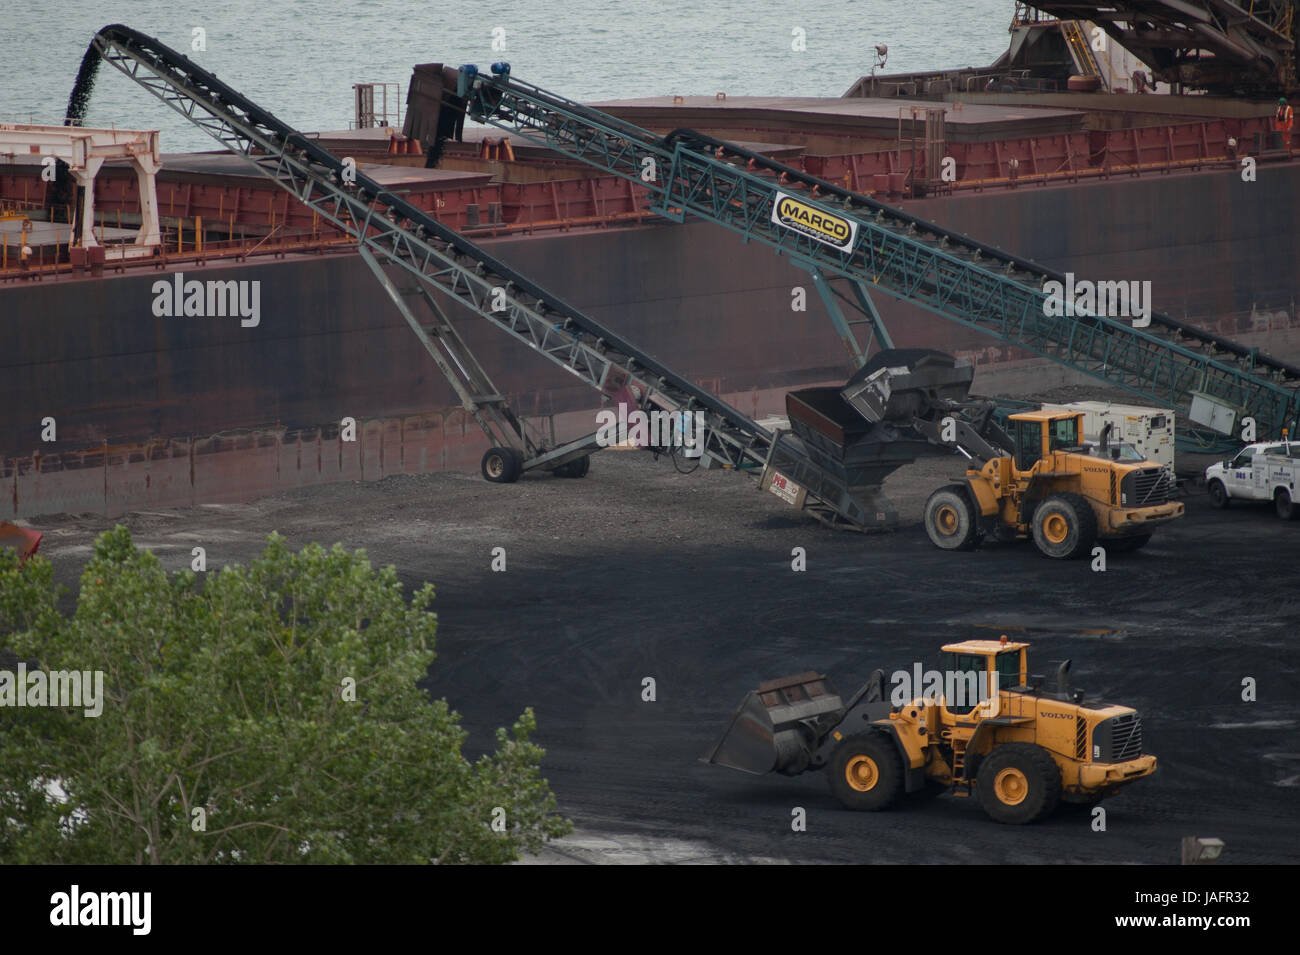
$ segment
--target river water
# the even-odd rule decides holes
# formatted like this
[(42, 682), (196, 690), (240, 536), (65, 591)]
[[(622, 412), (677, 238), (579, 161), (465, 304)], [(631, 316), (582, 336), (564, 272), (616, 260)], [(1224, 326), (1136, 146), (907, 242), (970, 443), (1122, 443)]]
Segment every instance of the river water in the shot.
[[(78, 64), (94, 31), (116, 21), (150, 34), (188, 55), (286, 122), (304, 131), (347, 128), (352, 118), (352, 83), (395, 82), (403, 100), (412, 65), (419, 62), (478, 63), (508, 60), (515, 76), (574, 99), (589, 101), (676, 94), (839, 96), (871, 68), (873, 46), (888, 44), (887, 72), (989, 65), (1006, 47), (1014, 2), (998, 0), (825, 0), (813, 8), (771, 0), (658, 0), (644, 3), (603, 0), (503, 0), (490, 4), (451, 0), (102, 0), (4, 0), (6, 26), (0, 33), (0, 62), (7, 64), (5, 84), (0, 89), (0, 120), (61, 122)], [(112, 69), (103, 68), (85, 124), (161, 129), (163, 152), (219, 148), (206, 135)], [(204, 50), (195, 49), (196, 28), (202, 30)]]

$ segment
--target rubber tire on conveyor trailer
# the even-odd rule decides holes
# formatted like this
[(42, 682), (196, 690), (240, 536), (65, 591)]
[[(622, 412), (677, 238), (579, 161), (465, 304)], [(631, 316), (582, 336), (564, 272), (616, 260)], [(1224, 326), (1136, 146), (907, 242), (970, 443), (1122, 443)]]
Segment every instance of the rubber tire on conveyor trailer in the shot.
[(481, 463), (481, 471), (484, 478), (488, 481), (494, 483), (513, 483), (518, 480), (523, 472), (523, 464), (522, 455), (517, 451), (511, 448), (492, 447), (486, 452)]

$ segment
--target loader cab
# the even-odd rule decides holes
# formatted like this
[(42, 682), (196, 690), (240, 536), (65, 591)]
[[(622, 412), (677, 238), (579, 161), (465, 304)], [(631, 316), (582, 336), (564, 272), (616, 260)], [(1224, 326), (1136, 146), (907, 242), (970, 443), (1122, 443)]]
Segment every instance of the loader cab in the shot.
[(957, 716), (968, 714), (988, 699), (990, 686), (988, 674), (993, 671), (997, 674), (996, 687), (999, 691), (1027, 685), (1027, 643), (1005, 641), (1005, 636), (1001, 641), (971, 640), (944, 646), (941, 671), (944, 675), (946, 711)]
[(1015, 464), (1018, 471), (1028, 471), (1045, 456), (1056, 451), (1079, 450), (1082, 446), (1082, 413), (1045, 412), (1041, 411), (1014, 414), (1008, 417), (1015, 445)]

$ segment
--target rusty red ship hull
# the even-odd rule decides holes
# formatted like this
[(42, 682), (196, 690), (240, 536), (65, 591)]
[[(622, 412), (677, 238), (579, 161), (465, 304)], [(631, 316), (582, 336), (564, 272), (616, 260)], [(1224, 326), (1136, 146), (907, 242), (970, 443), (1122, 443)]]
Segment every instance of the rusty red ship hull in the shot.
[[(142, 266), (88, 270), (44, 247), (27, 270), (0, 269), (0, 316), (6, 335), (0, 370), (0, 518), (86, 510), (114, 513), (148, 504), (243, 500), (301, 484), (447, 469), (475, 469), (486, 443), (358, 256), (305, 209), (231, 156), (165, 156), (158, 206), (172, 233), (162, 255)], [(1224, 144), (1265, 134), (1266, 120), (1229, 102), (1223, 114), (1105, 122), (1106, 102), (1089, 110), (966, 109), (947, 138), (961, 174), (952, 194), (915, 198), (895, 194), (905, 151), (881, 147), (895, 103), (841, 107), (776, 100), (759, 103), (686, 103), (691, 122), (721, 135), (756, 143), (784, 163), (885, 196), (921, 216), (1065, 272), (1151, 282), (1157, 308), (1286, 359), (1300, 355), (1300, 253), (1292, 220), (1300, 202), (1300, 164), (1284, 153), (1259, 164), (1256, 181), (1245, 182)], [(419, 142), (394, 135), (367, 143), (348, 139), (330, 147), (363, 150), (416, 203), (677, 370), (756, 416), (780, 412), (787, 389), (843, 380), (849, 357), (813, 294), (805, 311), (792, 310), (793, 288), (811, 290), (808, 274), (771, 252), (703, 222), (676, 225), (654, 219), (634, 186), (572, 166), (522, 142), (485, 136), (450, 145), (438, 169), (426, 169)], [(934, 347), (974, 359), (978, 390), (1011, 394), (1076, 379), (1070, 372), (912, 306), (881, 296), (878, 305), (898, 347)], [(590, 430), (593, 393), (486, 324), (461, 315), (460, 331), (519, 414), (554, 417), (558, 432)], [(154, 315), (155, 284), (181, 272), (189, 279), (258, 281), (261, 291), (261, 321)], [(38, 163), (0, 163), (0, 200), (19, 205), (46, 201)], [(107, 168), (96, 190), (105, 221), (130, 223), (135, 178)], [(608, 108), (652, 128), (669, 128), (683, 115), (658, 105), (633, 102)], [(356, 442), (339, 440), (340, 421), (358, 421)]]

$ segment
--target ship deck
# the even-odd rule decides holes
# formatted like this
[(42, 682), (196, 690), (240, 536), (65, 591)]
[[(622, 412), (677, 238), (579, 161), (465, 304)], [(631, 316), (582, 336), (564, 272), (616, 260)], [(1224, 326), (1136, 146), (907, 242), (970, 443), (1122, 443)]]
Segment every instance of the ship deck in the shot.
[[(1267, 144), (1268, 119), (1233, 102), (1197, 98), (1195, 115), (1160, 115), (1158, 99), (1182, 107), (1181, 98), (1112, 96), (1100, 107), (1095, 96), (1080, 95), (1078, 110), (1064, 107), (1070, 98), (1038, 96), (973, 103), (855, 97), (653, 97), (593, 104), (618, 116), (662, 132), (686, 126), (717, 135), (819, 177), (896, 204), (911, 198), (1050, 185), (1073, 186), (1079, 182), (1232, 168), (1240, 155), (1256, 155), (1262, 164), (1294, 163), (1294, 153)], [(600, 172), (506, 131), (469, 127), (463, 141), (447, 143), (438, 168), (426, 170), (420, 144), (389, 128), (308, 133), (334, 152), (355, 157), (368, 174), (455, 229), (478, 235), (527, 234), (640, 224), (650, 217), (646, 195), (635, 183)], [(205, 229), (204, 259), (318, 250), (346, 239), (235, 155), (209, 152), (163, 155), (157, 198), (165, 230), (164, 255), (197, 253), (193, 231)], [(0, 207), (42, 218), (52, 195), (50, 184), (41, 180), (40, 156), (14, 155), (0, 162)], [(139, 197), (134, 175), (125, 165), (109, 163), (96, 182), (97, 227), (126, 228), (138, 222)], [(923, 123), (911, 121), (913, 110), (944, 109), (942, 155), (954, 164), (948, 172), (926, 168), (936, 153), (916, 136)], [(50, 262), (40, 257), (36, 266), (43, 275), (68, 270), (66, 248)]]
[(1019, 104), (961, 105), (924, 100), (889, 98), (790, 97), (756, 97), (663, 96), (598, 102), (590, 105), (626, 120), (654, 129), (694, 128), (740, 121), (753, 126), (779, 128), (794, 132), (850, 131), (856, 136), (884, 139), (898, 139), (900, 120), (910, 125), (914, 110), (946, 108), (945, 125), (948, 136), (955, 141), (972, 142), (1078, 132), (1084, 128), (1084, 114), (1081, 110)]
[[(186, 182), (197, 179), (219, 188), (229, 180), (248, 179), (259, 187), (267, 183), (265, 176), (240, 157), (227, 152), (206, 153), (164, 153), (161, 158), (166, 176), (164, 180), (173, 178)], [(486, 185), (494, 178), (491, 171), (467, 171), (392, 164), (362, 160), (358, 164), (366, 174), (383, 185), (394, 188), (418, 189), (472, 188)]]

